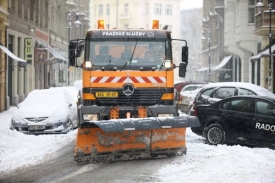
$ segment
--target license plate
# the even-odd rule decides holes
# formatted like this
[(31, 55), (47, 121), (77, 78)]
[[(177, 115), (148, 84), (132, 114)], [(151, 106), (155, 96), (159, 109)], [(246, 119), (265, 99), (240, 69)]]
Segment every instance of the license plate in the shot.
[(44, 130), (45, 129), (45, 125), (30, 125), (29, 124), (28, 129), (33, 131), (38, 130)]
[(114, 98), (118, 97), (118, 92), (96, 92), (96, 97), (101, 98)]

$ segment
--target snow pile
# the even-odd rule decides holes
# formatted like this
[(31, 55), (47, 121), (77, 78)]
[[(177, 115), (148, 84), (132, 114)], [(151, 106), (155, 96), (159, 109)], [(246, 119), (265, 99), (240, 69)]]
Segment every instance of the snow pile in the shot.
[[(167, 158), (167, 165), (160, 168), (157, 173), (149, 176), (160, 182), (186, 182), (199, 183), (206, 182), (241, 183), (245, 182), (254, 183), (262, 182), (269, 183), (275, 183), (275, 177), (274, 169), (275, 159), (275, 151), (267, 148), (251, 148), (240, 146), (230, 146), (224, 145), (212, 146), (205, 144), (204, 138), (197, 136), (188, 127), (186, 135), (187, 155), (173, 158)], [(62, 153), (70, 146), (74, 146), (75, 139), (77, 130), (72, 131), (67, 134), (55, 135), (25, 135), (19, 132), (8, 130), (12, 112), (16, 109), (13, 107), (7, 111), (0, 113), (0, 161), (0, 175), (4, 175), (12, 172), (16, 172), (18, 169), (44, 162), (55, 158)]]

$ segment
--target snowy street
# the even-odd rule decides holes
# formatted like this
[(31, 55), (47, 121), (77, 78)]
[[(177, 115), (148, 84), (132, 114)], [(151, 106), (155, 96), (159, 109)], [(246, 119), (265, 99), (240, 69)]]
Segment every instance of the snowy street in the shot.
[[(228, 182), (241, 183), (245, 182), (256, 183), (262, 182), (267, 183), (275, 182), (275, 151), (267, 148), (251, 148), (239, 146), (228, 146), (224, 145), (214, 146), (210, 146), (204, 143), (204, 139), (196, 135), (188, 127), (187, 132), (187, 155), (172, 158), (143, 161), (118, 162), (114, 164), (106, 164), (104, 170), (112, 167), (112, 171), (107, 175), (96, 173), (95, 180), (101, 180), (108, 183), (108, 178), (104, 179), (100, 176), (113, 176), (112, 182), (128, 182), (126, 181), (143, 182), (147, 180), (151, 182), (192, 182), (196, 183), (207, 182)], [(76, 134), (76, 130), (72, 131), (67, 134), (57, 135), (41, 135), (37, 136), (31, 135), (25, 135), (19, 132), (9, 130), (9, 124), (12, 112), (16, 109), (12, 107), (7, 111), (0, 113), (1, 124), (0, 129), (0, 183), (2, 177), (16, 173), (26, 168), (52, 160), (67, 152), (68, 147), (73, 148)], [(124, 168), (123, 176), (111, 175), (117, 171), (113, 169)], [(93, 166), (84, 164), (81, 170), (87, 173)], [(66, 176), (73, 180), (76, 172)], [(131, 172), (136, 177), (145, 177), (136, 179), (130, 176)], [(131, 167), (136, 171), (132, 172), (130, 167), (125, 168), (126, 165)], [(61, 179), (54, 182), (61, 182), (65, 179)], [(71, 161), (73, 158), (73, 154), (71, 154)], [(150, 172), (151, 174), (145, 172)]]

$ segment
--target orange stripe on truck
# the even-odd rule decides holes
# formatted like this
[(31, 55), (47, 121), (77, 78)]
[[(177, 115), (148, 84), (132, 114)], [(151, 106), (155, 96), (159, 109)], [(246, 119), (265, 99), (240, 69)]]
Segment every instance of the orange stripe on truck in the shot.
[(104, 76), (97, 77), (99, 76), (93, 76), (95, 77), (91, 77), (90, 82), (93, 83), (166, 83), (166, 77), (119, 77), (121, 76), (114, 77)]

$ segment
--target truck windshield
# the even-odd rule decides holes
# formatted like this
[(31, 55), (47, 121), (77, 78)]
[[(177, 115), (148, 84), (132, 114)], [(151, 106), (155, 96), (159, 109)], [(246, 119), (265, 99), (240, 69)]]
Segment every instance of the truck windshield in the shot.
[(94, 69), (99, 69), (103, 67), (106, 69), (112, 69), (115, 67), (121, 70), (127, 70), (129, 69), (138, 70), (142, 67), (144, 69), (152, 69), (153, 66), (157, 69), (160, 68), (164, 60), (171, 60), (170, 46), (167, 41), (141, 41), (137, 40), (129, 41), (130, 40), (124, 41), (93, 41), (88, 42), (85, 52), (85, 61), (91, 61)]

